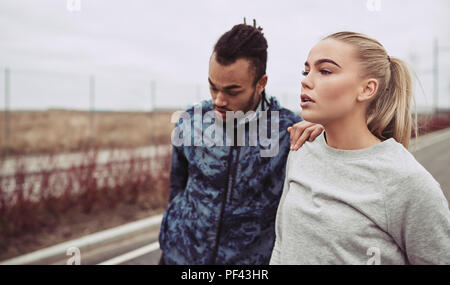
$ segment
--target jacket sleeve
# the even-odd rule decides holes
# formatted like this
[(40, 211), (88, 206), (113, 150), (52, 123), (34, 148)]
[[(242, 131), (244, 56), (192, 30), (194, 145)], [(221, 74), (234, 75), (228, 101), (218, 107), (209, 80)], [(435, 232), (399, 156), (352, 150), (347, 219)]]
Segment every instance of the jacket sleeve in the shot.
[(171, 200), (185, 189), (188, 177), (188, 163), (183, 151), (182, 147), (172, 146), (172, 157), (170, 177), (170, 196), (169, 201), (173, 201)]
[(405, 179), (386, 197), (386, 209), (388, 224), (388, 231), (402, 250), (407, 258), (410, 264), (450, 264), (450, 214), (447, 201), (438, 182), (429, 173), (424, 171), (410, 176)]
[[(180, 145), (179, 142), (174, 143), (174, 138), (172, 137), (172, 143), (173, 141), (172, 150), (172, 155), (170, 177), (170, 190), (169, 203), (179, 194), (184, 191), (187, 183), (188, 177), (188, 161), (185, 155), (184, 150), (185, 147), (182, 142)], [(182, 141), (184, 138), (184, 127), (183, 120), (181, 117), (175, 125), (174, 130), (172, 136), (176, 133)]]

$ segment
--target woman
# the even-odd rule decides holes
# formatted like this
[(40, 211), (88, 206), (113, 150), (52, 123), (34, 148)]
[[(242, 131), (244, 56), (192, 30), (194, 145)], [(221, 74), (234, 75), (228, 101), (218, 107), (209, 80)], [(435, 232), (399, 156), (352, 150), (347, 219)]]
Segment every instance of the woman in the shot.
[(384, 48), (379, 42), (364, 35), (350, 32), (340, 32), (326, 37), (311, 49), (305, 67), (301, 98), (302, 115), (305, 120), (323, 125), (325, 130), (314, 142), (307, 142), (296, 152), (291, 151), (288, 158), (284, 187), (277, 213), (276, 226), (276, 240), (270, 264), (450, 264), (450, 216), (447, 202), (438, 183), (415, 159), (407, 150), (413, 123), (411, 115), (411, 78), (405, 63), (397, 58), (389, 57)]

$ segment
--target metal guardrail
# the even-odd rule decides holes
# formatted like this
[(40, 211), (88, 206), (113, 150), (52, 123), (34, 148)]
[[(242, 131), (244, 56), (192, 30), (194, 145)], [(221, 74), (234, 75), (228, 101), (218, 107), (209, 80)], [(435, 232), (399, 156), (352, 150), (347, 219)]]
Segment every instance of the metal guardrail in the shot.
[(77, 239), (65, 242), (43, 249), (0, 262), (0, 265), (20, 265), (53, 264), (57, 263), (59, 261), (68, 259), (67, 250), (71, 248), (76, 248), (83, 252), (88, 252), (105, 246), (109, 244), (116, 243), (120, 241), (143, 233), (151, 230), (160, 225), (162, 219), (162, 215), (157, 215), (110, 229), (96, 233)]

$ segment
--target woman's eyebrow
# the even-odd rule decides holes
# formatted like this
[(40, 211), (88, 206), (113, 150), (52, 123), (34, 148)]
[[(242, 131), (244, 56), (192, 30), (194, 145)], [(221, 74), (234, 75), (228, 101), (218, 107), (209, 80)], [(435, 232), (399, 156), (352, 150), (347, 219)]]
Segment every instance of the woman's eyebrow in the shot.
[[(335, 65), (340, 68), (342, 67), (334, 61), (333, 60), (324, 58), (325, 59), (320, 59), (316, 61), (314, 65), (316, 66), (322, 63), (327, 62)], [(306, 60), (305, 65), (305, 66), (310, 67), (309, 63)]]

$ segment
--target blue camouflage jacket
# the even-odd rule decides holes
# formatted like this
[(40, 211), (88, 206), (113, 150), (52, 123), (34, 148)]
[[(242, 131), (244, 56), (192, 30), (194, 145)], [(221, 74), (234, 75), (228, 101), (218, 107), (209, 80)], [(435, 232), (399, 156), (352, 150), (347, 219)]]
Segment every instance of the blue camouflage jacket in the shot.
[[(164, 264), (269, 264), (275, 238), (275, 218), (284, 183), (286, 162), (290, 147), (288, 127), (302, 120), (298, 115), (282, 107), (275, 98), (271, 96), (268, 108), (263, 108), (269, 115), (273, 111), (277, 112), (278, 117), (267, 115), (267, 126), (278, 121), (279, 141), (279, 149), (277, 154), (270, 157), (261, 156), (261, 151), (269, 148), (261, 144), (252, 146), (248, 143), (243, 146), (236, 145), (236, 140), (232, 146), (227, 146), (186, 143), (173, 147), (170, 180), (170, 202), (163, 216), (160, 232), (159, 241), (163, 254)], [(195, 120), (186, 121), (180, 134), (191, 137), (193, 142), (199, 130), (204, 131), (212, 124), (195, 125)], [(201, 102), (201, 116), (213, 110), (212, 100)], [(193, 119), (195, 111), (193, 106), (184, 113)], [(184, 119), (180, 119), (174, 128), (180, 128)], [(247, 140), (249, 135), (248, 122), (245, 133)], [(193, 127), (195, 131), (187, 131), (186, 126)], [(262, 118), (257, 118), (259, 126)]]

